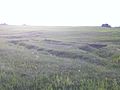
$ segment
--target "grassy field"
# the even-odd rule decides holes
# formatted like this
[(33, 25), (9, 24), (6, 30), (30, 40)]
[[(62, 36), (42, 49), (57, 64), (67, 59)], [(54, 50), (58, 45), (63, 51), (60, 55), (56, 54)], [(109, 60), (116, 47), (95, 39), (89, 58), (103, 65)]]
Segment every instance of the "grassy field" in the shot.
[(42, 27), (36, 26), (18, 26), (0, 25), (0, 90), (120, 90), (120, 28), (113, 28), (91, 27), (59, 27), (47, 26), (49, 27), (41, 26)]

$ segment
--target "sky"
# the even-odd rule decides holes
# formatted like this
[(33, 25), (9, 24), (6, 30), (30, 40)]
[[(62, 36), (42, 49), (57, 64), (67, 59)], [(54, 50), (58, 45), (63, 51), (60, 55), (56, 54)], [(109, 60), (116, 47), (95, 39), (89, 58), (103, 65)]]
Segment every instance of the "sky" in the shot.
[(98, 26), (102, 24), (103, 23), (107, 23), (113, 26), (120, 26), (120, 11), (119, 13), (120, 5), (120, 0), (0, 0), (0, 23), (5, 23), (13, 25), (20, 25), (24, 24), (31, 25), (52, 26)]

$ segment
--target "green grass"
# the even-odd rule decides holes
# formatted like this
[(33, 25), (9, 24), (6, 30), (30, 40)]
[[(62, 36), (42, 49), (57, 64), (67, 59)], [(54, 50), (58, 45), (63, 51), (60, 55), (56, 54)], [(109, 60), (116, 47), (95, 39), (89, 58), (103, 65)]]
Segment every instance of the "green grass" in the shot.
[[(120, 88), (120, 45), (119, 41), (120, 39), (120, 28), (112, 28), (90, 27), (44, 27), (22, 26), (7, 26), (0, 26), (0, 90), (119, 90)], [(103, 47), (100, 46), (103, 45)]]
[[(28, 77), (28, 79), (24, 77), (20, 77), (19, 75), (15, 75), (14, 73), (10, 73), (6, 76), (5, 73), (1, 75), (0, 74), (0, 79), (2, 83), (1, 82), (0, 89), (3, 90), (42, 90), (40, 89), (45, 90), (119, 90), (120, 88), (119, 84), (118, 79), (105, 78), (100, 79), (99, 77), (97, 78), (93, 77), (95, 78), (80, 78), (72, 77), (74, 76), (69, 73), (65, 74), (61, 73), (62, 74), (53, 74), (49, 76), (44, 75), (35, 77), (36, 78), (29, 79)], [(6, 77), (5, 79), (5, 75)]]

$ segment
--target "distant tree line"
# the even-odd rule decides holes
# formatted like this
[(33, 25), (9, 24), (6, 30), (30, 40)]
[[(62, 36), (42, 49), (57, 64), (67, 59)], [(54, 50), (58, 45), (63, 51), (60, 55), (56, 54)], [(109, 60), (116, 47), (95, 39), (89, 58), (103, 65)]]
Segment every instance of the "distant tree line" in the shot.
[(9, 25), (6, 23), (1, 23), (0, 25)]

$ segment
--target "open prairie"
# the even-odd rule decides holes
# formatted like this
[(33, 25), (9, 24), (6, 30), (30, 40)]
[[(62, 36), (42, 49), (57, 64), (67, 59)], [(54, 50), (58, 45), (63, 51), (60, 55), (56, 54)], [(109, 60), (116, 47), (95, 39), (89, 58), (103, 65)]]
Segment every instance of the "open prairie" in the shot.
[(20, 26), (0, 25), (0, 90), (120, 90), (120, 28), (112, 28), (92, 27), (80, 27), (60, 26), (62, 27), (48, 26)]

